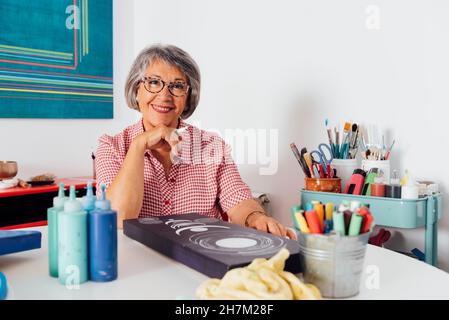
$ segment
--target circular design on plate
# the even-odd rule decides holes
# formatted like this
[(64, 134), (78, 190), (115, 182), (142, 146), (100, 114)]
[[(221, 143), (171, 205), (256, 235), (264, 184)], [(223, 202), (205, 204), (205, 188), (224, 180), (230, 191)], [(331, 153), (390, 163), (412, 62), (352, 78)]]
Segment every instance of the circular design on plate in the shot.
[(197, 226), (199, 227), (194, 227), (190, 229), (190, 231), (195, 232), (203, 232), (209, 230), (207, 229), (209, 228), (205, 227)]
[(220, 247), (227, 248), (246, 248), (251, 247), (257, 244), (257, 241), (253, 239), (243, 238), (224, 238), (224, 239), (217, 240), (215, 244)]
[(266, 236), (262, 234), (242, 231), (217, 230), (215, 231), (210, 231), (193, 235), (188, 240), (193, 244), (199, 246), (203, 251), (207, 251), (219, 254), (235, 254), (247, 256), (248, 255), (265, 255), (278, 252), (278, 251), (287, 244), (282, 238)]
[(148, 217), (144, 217), (146, 218), (139, 218), (138, 221), (139, 223), (144, 224), (159, 224), (163, 222), (158, 218)]

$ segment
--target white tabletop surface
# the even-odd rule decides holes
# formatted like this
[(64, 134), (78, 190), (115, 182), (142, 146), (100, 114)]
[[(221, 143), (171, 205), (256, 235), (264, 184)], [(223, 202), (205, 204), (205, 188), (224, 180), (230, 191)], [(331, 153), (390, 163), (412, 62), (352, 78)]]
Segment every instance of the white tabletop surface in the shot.
[[(49, 276), (48, 271), (47, 227), (40, 227), (27, 229), (42, 231), (42, 248), (19, 253), (0, 256), (0, 269), (6, 276), (8, 283), (8, 299), (167, 299), (193, 299), (196, 288), (208, 277), (151, 249), (127, 237), (120, 230), (118, 236), (119, 276), (116, 281), (102, 283), (88, 282), (80, 285), (78, 289), (68, 289), (59, 283), (57, 279)], [(449, 299), (449, 274), (417, 260), (386, 249), (368, 245), (365, 260), (365, 264), (359, 294), (352, 299)]]

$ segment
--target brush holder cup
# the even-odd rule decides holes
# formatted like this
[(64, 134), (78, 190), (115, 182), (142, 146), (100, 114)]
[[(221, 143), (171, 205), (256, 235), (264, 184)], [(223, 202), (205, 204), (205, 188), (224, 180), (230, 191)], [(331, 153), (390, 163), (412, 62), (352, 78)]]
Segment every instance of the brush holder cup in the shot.
[(341, 187), (344, 189), (346, 186), (352, 175), (354, 171), (355, 170), (359, 168), (359, 165), (357, 159), (333, 159), (331, 164), (332, 168), (335, 168), (337, 177), (341, 178)]
[(305, 178), (305, 189), (310, 191), (331, 192), (336, 193), (340, 193), (341, 191), (341, 178)]
[(384, 182), (386, 184), (390, 183), (390, 161), (388, 160), (369, 160), (363, 159), (361, 165), (362, 170), (367, 171), (367, 173), (370, 169), (374, 168), (378, 168), (383, 172)]

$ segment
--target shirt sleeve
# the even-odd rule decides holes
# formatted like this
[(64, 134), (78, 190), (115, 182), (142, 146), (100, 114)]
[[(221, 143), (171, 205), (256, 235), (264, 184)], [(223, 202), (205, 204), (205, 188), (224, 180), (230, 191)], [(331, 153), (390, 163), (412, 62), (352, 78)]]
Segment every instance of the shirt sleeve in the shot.
[(97, 197), (101, 197), (101, 191), (100, 187), (101, 183), (105, 184), (106, 188), (113, 182), (122, 164), (118, 157), (117, 150), (116, 146), (114, 145), (113, 138), (107, 135), (103, 135), (98, 140), (99, 144), (97, 150), (95, 158), (96, 181), (97, 191)]
[(248, 186), (243, 181), (239, 173), (238, 169), (231, 156), (231, 148), (223, 142), (224, 148), (224, 158), (222, 162), (219, 166), (217, 174), (218, 194), (219, 203), (224, 213), (242, 201), (252, 198), (252, 194)]

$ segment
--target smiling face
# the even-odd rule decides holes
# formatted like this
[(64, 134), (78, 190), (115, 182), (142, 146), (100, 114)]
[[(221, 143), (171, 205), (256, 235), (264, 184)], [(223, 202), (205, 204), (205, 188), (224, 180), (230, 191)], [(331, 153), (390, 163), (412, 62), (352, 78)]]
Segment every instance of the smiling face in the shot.
[(160, 93), (152, 93), (146, 90), (143, 81), (139, 85), (137, 93), (137, 99), (140, 111), (142, 113), (144, 126), (146, 130), (161, 124), (170, 127), (176, 128), (180, 117), (185, 107), (188, 96), (188, 93), (181, 97), (174, 96), (168, 91), (168, 83), (183, 83), (187, 84), (187, 79), (180, 69), (165, 62), (166, 61), (157, 60), (152, 62), (150, 66), (146, 70), (144, 77), (154, 79), (158, 79), (164, 81), (166, 84)]

